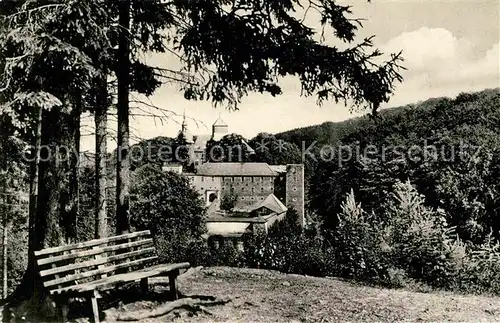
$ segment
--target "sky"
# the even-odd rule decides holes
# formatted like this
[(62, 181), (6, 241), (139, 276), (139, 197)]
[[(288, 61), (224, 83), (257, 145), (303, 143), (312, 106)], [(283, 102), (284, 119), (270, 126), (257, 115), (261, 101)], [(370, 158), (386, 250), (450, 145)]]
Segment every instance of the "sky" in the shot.
[[(370, 3), (364, 0), (341, 0), (340, 3), (352, 5), (353, 17), (365, 19), (363, 23), (364, 27), (358, 31), (358, 40), (375, 34), (374, 45), (385, 53), (403, 52), (405, 71), (401, 71), (405, 81), (397, 86), (395, 93), (385, 108), (413, 103), (433, 97), (454, 96), (461, 92), (500, 87), (499, 47), (500, 39), (500, 1), (493, 0), (374, 0)], [(286, 78), (280, 84), (284, 93), (277, 97), (255, 93), (243, 98), (238, 111), (230, 112), (221, 107), (214, 108), (210, 102), (186, 100), (176, 86), (164, 85), (149, 99), (151, 104), (172, 111), (169, 118), (162, 121), (148, 117), (136, 117), (131, 120), (132, 141), (160, 136), (175, 136), (179, 130), (184, 110), (187, 117), (189, 130), (194, 134), (209, 134), (213, 122), (220, 116), (229, 126), (229, 131), (251, 138), (260, 132), (274, 133), (330, 121), (341, 121), (362, 114), (353, 112), (343, 105), (328, 102), (319, 107), (314, 97), (300, 97), (300, 83), (291, 78)], [(166, 54), (147, 56), (147, 62), (156, 66), (171, 67), (177, 64)], [(93, 150), (93, 138), (90, 134), (92, 121), (85, 118), (87, 134), (82, 140), (82, 150)], [(317, 17), (311, 16), (309, 26), (319, 26)], [(110, 122), (110, 133), (114, 134), (117, 124)]]

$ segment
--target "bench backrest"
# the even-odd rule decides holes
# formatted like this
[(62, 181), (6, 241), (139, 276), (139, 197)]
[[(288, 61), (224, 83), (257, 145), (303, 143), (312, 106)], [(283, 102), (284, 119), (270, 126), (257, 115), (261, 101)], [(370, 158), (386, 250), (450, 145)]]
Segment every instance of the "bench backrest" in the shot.
[(147, 263), (151, 262), (157, 258), (149, 230), (103, 238), (79, 243), (44, 249), (34, 253), (44, 286), (51, 290), (88, 282), (100, 279), (119, 272), (125, 272), (143, 267)]

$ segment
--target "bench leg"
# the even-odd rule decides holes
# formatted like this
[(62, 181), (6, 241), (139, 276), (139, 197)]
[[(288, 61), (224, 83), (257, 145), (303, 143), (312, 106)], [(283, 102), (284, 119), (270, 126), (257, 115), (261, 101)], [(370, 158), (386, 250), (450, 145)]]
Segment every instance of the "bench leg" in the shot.
[(91, 304), (92, 313), (91, 322), (95, 323), (99, 323), (99, 313), (97, 299), (97, 292), (94, 291), (90, 296), (90, 306)]
[(178, 298), (178, 294), (176, 286), (176, 279), (179, 274), (179, 270), (173, 270), (169, 275), (169, 282), (170, 292), (172, 300), (177, 300)]
[(148, 278), (142, 278), (140, 281), (140, 286), (141, 292), (145, 294), (149, 292)]
[(62, 301), (60, 304), (60, 308), (61, 312), (62, 322), (66, 322), (68, 321), (67, 316), (69, 311), (69, 307), (67, 302), (66, 301)]

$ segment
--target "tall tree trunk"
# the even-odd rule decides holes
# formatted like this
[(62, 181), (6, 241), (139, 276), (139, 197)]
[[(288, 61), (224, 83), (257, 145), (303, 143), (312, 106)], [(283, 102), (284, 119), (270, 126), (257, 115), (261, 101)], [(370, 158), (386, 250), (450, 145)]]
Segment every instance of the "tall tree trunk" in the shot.
[(35, 250), (38, 250), (54, 246), (62, 245), (65, 241), (68, 235), (65, 231), (68, 227), (68, 197), (65, 193), (69, 192), (68, 163), (67, 157), (59, 154), (61, 147), (72, 141), (72, 136), (68, 128), (70, 121), (71, 115), (58, 108), (53, 108), (49, 111), (43, 110), (42, 131), (42, 146), (46, 149), (42, 149), (39, 170), (39, 193), (37, 205)]
[(95, 226), (95, 238), (103, 238), (107, 236), (107, 197), (106, 193), (107, 183), (107, 165), (106, 161), (107, 151), (107, 119), (108, 97), (106, 74), (105, 72), (103, 77), (99, 78), (97, 87), (98, 87), (97, 91), (95, 117), (95, 125), (96, 129), (95, 140), (96, 158), (95, 163), (96, 171), (96, 203)]
[(30, 268), (30, 264), (34, 263), (35, 240), (36, 232), (35, 227), (38, 196), (39, 168), (41, 148), (42, 132), (42, 109), (38, 107), (36, 115), (36, 127), (34, 139), (33, 156), (30, 168), (29, 209), (29, 213), (28, 226), (29, 230), (28, 255), (28, 268)]
[(117, 142), (118, 146), (117, 153), (117, 170), (116, 205), (116, 232), (119, 234), (130, 231), (129, 216), (129, 191), (130, 171), (129, 148), (129, 84), (130, 62), (130, 46), (128, 32), (129, 34), (130, 16), (130, 0), (121, 0), (119, 3), (119, 21), (120, 29), (118, 43), (118, 61), (117, 78), (118, 84), (117, 113), (118, 125)]
[(8, 224), (7, 215), (4, 211), (3, 218), (3, 230), (2, 261), (2, 270), (3, 274), (2, 281), (2, 285), (3, 299), (6, 299), (8, 294), (8, 250), (7, 246), (8, 240), (7, 236), (8, 234)]
[[(28, 224), (28, 261), (27, 268), (24, 274), (21, 282), (13, 293), (6, 302), (13, 302), (30, 297), (36, 289), (36, 271), (34, 251), (36, 251), (37, 231), (36, 225), (37, 219), (37, 210), (39, 190), (40, 161), (42, 140), (42, 127), (43, 113), (41, 108), (36, 109), (35, 125), (33, 149), (30, 168), (30, 172)], [(4, 311), (3, 316), (10, 315), (10, 313)], [(7, 307), (3, 308), (7, 311)]]
[[(21, 282), (17, 287), (14, 293), (9, 296), (6, 302), (15, 306), (19, 306), (25, 302), (30, 309), (29, 313), (35, 315), (43, 314), (48, 316), (48, 321), (54, 320), (54, 309), (38, 274), (38, 269), (35, 262), (34, 251), (63, 244), (67, 235), (67, 212), (70, 208), (68, 203), (67, 194), (70, 190), (71, 172), (67, 155), (60, 155), (60, 148), (72, 140), (72, 115), (55, 106), (49, 111), (45, 110), (41, 112), (41, 123), (39, 118), (35, 138), (35, 156), (31, 175), (30, 192), (29, 243), (28, 267)], [(10, 316), (9, 306), (5, 306), (3, 314), (6, 319)], [(26, 320), (31, 321), (37, 319), (27, 317)]]
[(68, 148), (72, 148), (69, 157), (69, 170), (70, 174), (69, 179), (70, 180), (69, 187), (68, 206), (67, 204), (68, 212), (68, 216), (67, 227), (65, 228), (66, 236), (66, 241), (71, 244), (77, 240), (77, 221), (79, 214), (79, 187), (80, 182), (79, 178), (80, 142), (80, 132), (82, 104), (82, 100), (81, 96), (77, 96), (74, 101), (74, 104), (70, 116), (70, 128), (69, 126), (70, 135), (68, 144)]

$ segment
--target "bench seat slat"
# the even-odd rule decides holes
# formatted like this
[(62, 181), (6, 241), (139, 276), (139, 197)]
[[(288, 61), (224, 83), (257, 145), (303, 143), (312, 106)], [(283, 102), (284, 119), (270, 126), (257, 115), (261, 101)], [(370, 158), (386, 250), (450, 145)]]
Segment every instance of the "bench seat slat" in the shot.
[(37, 259), (37, 264), (40, 266), (57, 262), (65, 260), (73, 259), (83, 257), (96, 255), (108, 252), (116, 251), (122, 249), (131, 248), (153, 243), (153, 239), (149, 238), (147, 239), (131, 242), (109, 246), (104, 247), (96, 249), (87, 250), (53, 257)]
[(67, 265), (63, 266), (40, 271), (40, 275), (43, 277), (62, 273), (78, 269), (96, 266), (119, 260), (121, 260), (145, 254), (154, 252), (156, 247), (149, 247), (121, 254), (114, 255), (97, 259)]
[(105, 289), (111, 285), (116, 284), (140, 280), (141, 279), (159, 275), (176, 270), (189, 268), (190, 264), (188, 263), (176, 263), (172, 264), (163, 264), (135, 271), (130, 273), (120, 274), (104, 278), (93, 282), (54, 289), (49, 292), (52, 294), (79, 293)]
[(86, 248), (100, 245), (112, 242), (146, 236), (151, 235), (149, 230), (142, 231), (104, 238), (91, 240), (80, 243), (66, 245), (58, 247), (47, 248), (42, 250), (36, 251), (34, 253), (36, 257), (67, 251)]
[(80, 273), (66, 276), (62, 278), (58, 278), (44, 282), (44, 287), (50, 287), (56, 285), (60, 285), (65, 283), (74, 281), (80, 279), (91, 277), (112, 272), (122, 268), (125, 268), (140, 264), (154, 260), (158, 258), (157, 256), (150, 256), (152, 257), (143, 258), (135, 260), (101, 268)]

